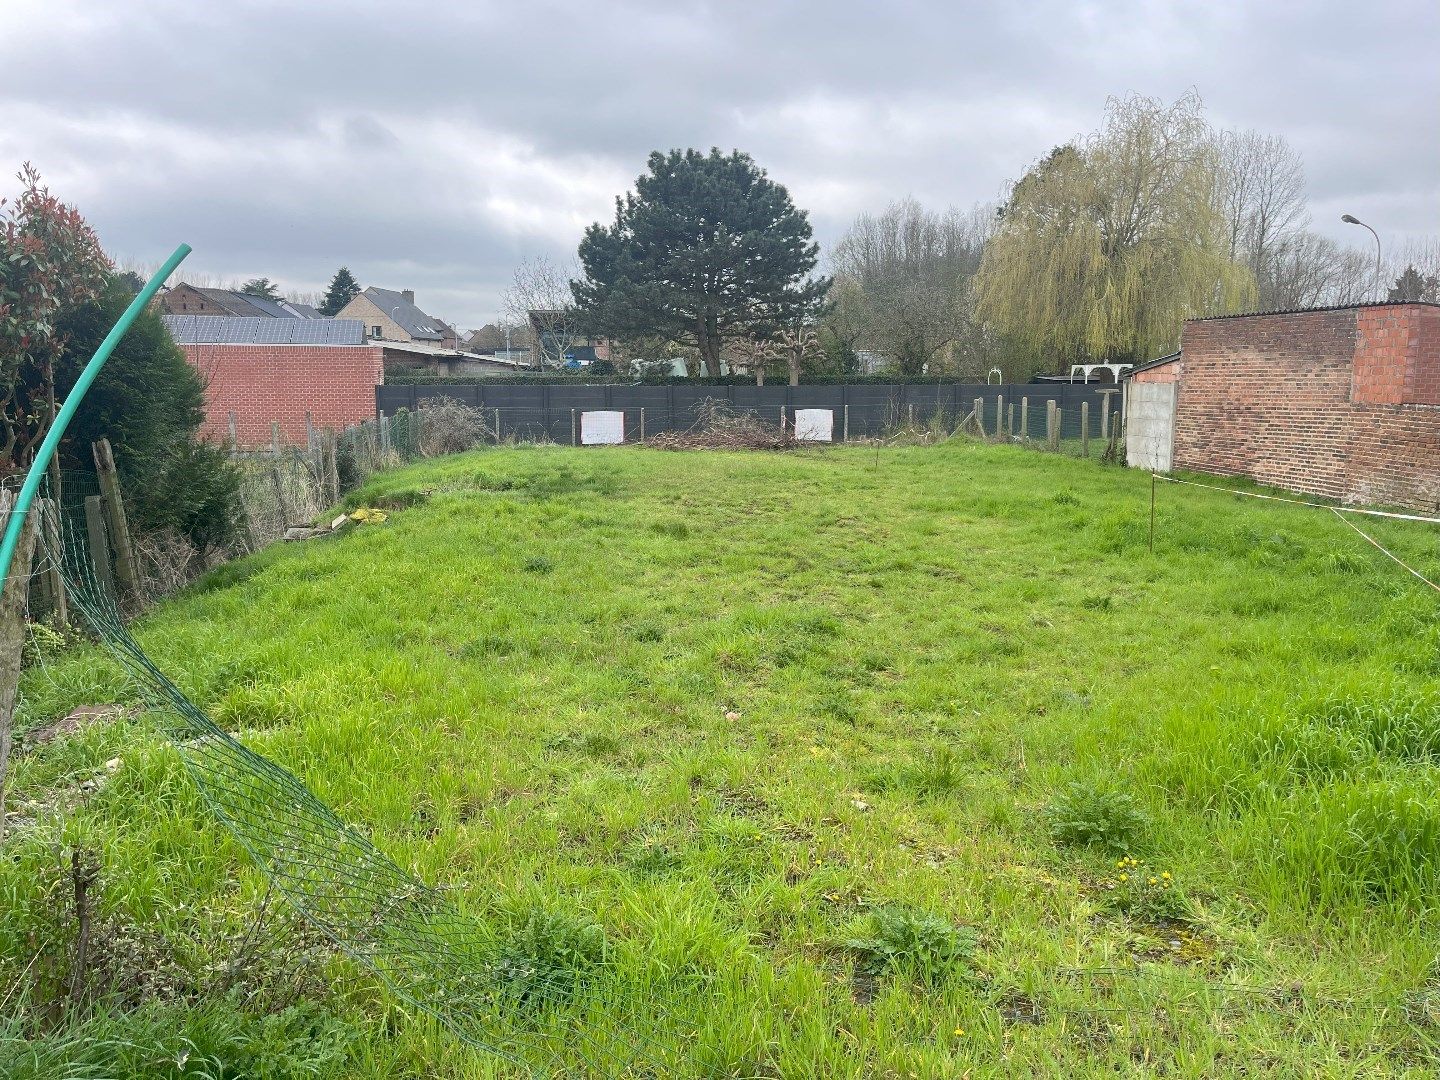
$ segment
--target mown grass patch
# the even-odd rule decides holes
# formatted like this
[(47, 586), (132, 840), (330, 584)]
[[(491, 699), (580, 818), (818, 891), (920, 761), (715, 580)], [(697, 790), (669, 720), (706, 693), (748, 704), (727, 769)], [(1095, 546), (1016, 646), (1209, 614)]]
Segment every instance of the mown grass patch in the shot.
[[(1433, 1062), (1434, 926), (1440, 831), (1436, 602), (1325, 514), (1187, 489), (1162, 489), (1154, 553), (1148, 550), (1150, 481), (1144, 475), (1030, 451), (954, 442), (938, 447), (744, 454), (522, 448), (475, 452), (378, 477), (349, 503), (390, 508), (388, 520), (221, 568), (143, 620), (138, 633), (151, 656), (219, 723), (294, 772), (405, 867), (449, 889), (509, 943), (516, 970), (566, 984), (602, 974), (618, 987), (613, 1016), (643, 1015), (657, 997), (693, 1017), (693, 1076), (1103, 1075), (1152, 1067), (1169, 1075), (1429, 1073)], [(295, 1059), (290, 1076), (510, 1076), (513, 1072), (391, 1006), (371, 975), (331, 957), (322, 999), (219, 1006), (210, 990), (262, 900), (265, 882), (201, 803), (152, 721), (130, 711), (17, 758), (15, 798), (38, 806), (0, 866), (0, 986), (25, 983), (39, 931), (65, 922), (35, 874), (74, 846), (97, 853), (102, 915), (151, 930), (173, 953), (180, 990), (93, 1006), (87, 1027), (55, 1027), (33, 1049), (126, 1068), (117, 1032), (170, 1053), (161, 1023), (202, 1047), (224, 1038), (242, 1061)], [(23, 728), (85, 704), (131, 703), (134, 694), (101, 651), (47, 652), (24, 683)], [(1440, 568), (1433, 532), (1382, 521), (1383, 542), (1429, 574)]]

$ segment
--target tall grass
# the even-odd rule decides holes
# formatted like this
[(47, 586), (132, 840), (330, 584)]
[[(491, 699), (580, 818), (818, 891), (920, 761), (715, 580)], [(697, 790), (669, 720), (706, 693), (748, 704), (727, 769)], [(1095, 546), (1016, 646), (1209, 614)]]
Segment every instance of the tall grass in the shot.
[[(1060, 456), (954, 440), (941, 445), (742, 455), (541, 448), (488, 450), (376, 476), (348, 502), (392, 508), (388, 521), (226, 565), (144, 619), (139, 636), (160, 665), (241, 739), (293, 770), (380, 846), (512, 937), (519, 967), (606, 973), (616, 992), (584, 1007), (609, 1024), (672, 1009), (685, 1023), (657, 1024), (695, 1076), (1182, 1075), (1424, 1075), (1434, 1062), (1435, 867), (1439, 864), (1437, 605), (1322, 514), (1191, 490), (1161, 492), (1154, 553), (1148, 550), (1149, 478)], [(0, 985), (32, 982), (33, 930), (65, 923), (33, 883), (41, 866), (77, 843), (99, 852), (104, 914), (157, 932), (187, 978), (228, 962), (264, 891), (263, 880), (206, 812), (145, 716), (123, 715), (19, 758), (17, 798), (34, 806), (0, 870)], [(95, 1010), (36, 1040), (13, 1026), (4, 1050), (117, 1074), (188, 1039), (205, 1048), (275, 1028), (271, 1043), (320, 1076), (493, 1076), (508, 1070), (420, 1019), (395, 1013), (371, 976), (333, 958), (316, 960), (331, 990), (289, 1021), (280, 1001), (254, 1006), (171, 993)], [(83, 703), (128, 700), (129, 690), (103, 656), (84, 648), (48, 658), (26, 678), (22, 729)], [(1424, 527), (1382, 522), (1384, 542), (1430, 573), (1440, 561)], [(1185, 903), (1149, 904), (1149, 874), (1172, 882)], [(104, 783), (82, 795), (77, 788), (118, 756)]]

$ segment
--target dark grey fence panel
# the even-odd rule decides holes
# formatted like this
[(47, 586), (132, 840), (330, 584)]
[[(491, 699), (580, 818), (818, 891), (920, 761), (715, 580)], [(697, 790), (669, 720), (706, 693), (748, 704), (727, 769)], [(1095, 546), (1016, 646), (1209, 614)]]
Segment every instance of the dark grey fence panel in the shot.
[(836, 410), (836, 435), (864, 439), (906, 423), (956, 425), (969, 416), (980, 398), (983, 429), (992, 436), (1002, 427), (1010, 434), (1044, 441), (1050, 400), (1060, 410), (1061, 438), (1079, 438), (1082, 403), (1088, 403), (1091, 438), (1100, 438), (1107, 397), (1112, 424), (1118, 423), (1122, 399), (1113, 384), (1032, 383), (1028, 384), (898, 384), (706, 385), (599, 385), (577, 384), (464, 384), (388, 385), (376, 387), (376, 410), (388, 416), (434, 397), (448, 397), (489, 410), (496, 410), (502, 437), (524, 440), (546, 438), (565, 444), (573, 441), (580, 411), (608, 408), (625, 412), (626, 439), (639, 437), (642, 410), (645, 435), (685, 429), (696, 423), (698, 403), (713, 398), (777, 422), (782, 410), (792, 420), (796, 408), (828, 408)]

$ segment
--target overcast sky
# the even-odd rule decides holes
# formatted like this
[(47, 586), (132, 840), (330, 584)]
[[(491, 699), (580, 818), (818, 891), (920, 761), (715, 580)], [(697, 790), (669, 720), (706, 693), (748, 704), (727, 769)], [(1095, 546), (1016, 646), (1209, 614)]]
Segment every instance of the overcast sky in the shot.
[(1440, 4), (1436, 0), (1347, 2), (944, 2), (597, 0), (570, 2), (248, 0), (0, 0), (0, 193), (23, 160), (34, 161), (54, 191), (81, 208), (118, 260), (155, 264), (181, 239), (196, 248), (186, 267), (221, 278), (271, 277), (292, 290), (320, 290), (342, 262), (366, 285), (415, 289), (422, 308), (469, 328), (493, 317), (516, 263), (529, 255), (571, 255), (586, 224), (611, 215), (614, 196), (630, 185), (651, 149), (711, 145), (748, 151), (809, 211), (821, 243), (833, 242), (856, 215), (908, 194), (937, 207), (991, 200), (1051, 146), (1098, 126), (1106, 97), (1132, 91), (1172, 99), (1194, 86), (1215, 124), (1283, 134), (1305, 156), (1315, 226), (1345, 243), (1371, 244), (1369, 234), (1337, 222), (1348, 211), (1374, 225), (1388, 245), (1440, 231)]

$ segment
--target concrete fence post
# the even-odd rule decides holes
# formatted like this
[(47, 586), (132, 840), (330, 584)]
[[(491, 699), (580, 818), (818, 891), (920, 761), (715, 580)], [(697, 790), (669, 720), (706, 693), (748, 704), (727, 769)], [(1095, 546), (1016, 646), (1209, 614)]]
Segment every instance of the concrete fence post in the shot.
[(84, 501), (84, 513), (90, 558), (97, 581), (110, 595), (114, 596), (114, 581), (111, 565), (111, 554), (105, 524), (102, 496), (87, 496)]
[(1054, 450), (1058, 445), (1058, 410), (1056, 401), (1048, 398), (1046, 408), (1046, 440), (1048, 448)]
[(106, 437), (92, 443), (92, 452), (95, 462), (111, 539), (115, 549), (116, 573), (122, 588), (128, 592), (134, 592), (138, 587), (138, 568), (128, 525), (128, 521), (111, 445)]
[(229, 448), (232, 455), (236, 454), (239, 450), (238, 439), (238, 417), (235, 411), (228, 412), (228, 430)]
[(1021, 421), (1021, 436), (1023, 440), (1028, 441), (1029, 435), (1028, 410), (1028, 396), (1022, 396), (1020, 409)]
[(1082, 402), (1080, 408), (1081, 436), (1081, 451), (1082, 457), (1089, 458), (1089, 451), (1090, 430), (1089, 423), (1089, 402)]

